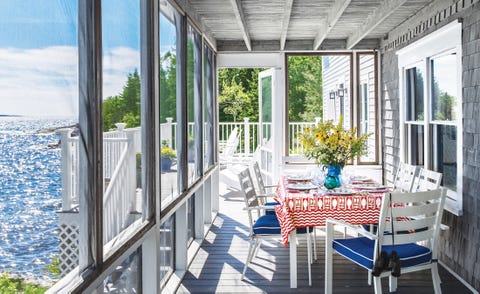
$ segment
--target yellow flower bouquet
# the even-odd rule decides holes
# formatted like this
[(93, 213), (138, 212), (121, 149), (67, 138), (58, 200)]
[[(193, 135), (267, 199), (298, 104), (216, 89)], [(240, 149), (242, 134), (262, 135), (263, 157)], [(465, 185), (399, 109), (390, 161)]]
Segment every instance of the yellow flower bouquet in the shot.
[(343, 128), (343, 118), (341, 118), (336, 126), (333, 121), (329, 120), (324, 122), (320, 122), (315, 126), (311, 128), (306, 128), (304, 133), (297, 134), (303, 147), (303, 154), (309, 159), (315, 159), (316, 164), (322, 164), (326, 166), (340, 166), (342, 169), (347, 163), (352, 161), (356, 156), (360, 156), (366, 154), (367, 148), (367, 141), (370, 134), (363, 134), (357, 137), (357, 128), (347, 129)]

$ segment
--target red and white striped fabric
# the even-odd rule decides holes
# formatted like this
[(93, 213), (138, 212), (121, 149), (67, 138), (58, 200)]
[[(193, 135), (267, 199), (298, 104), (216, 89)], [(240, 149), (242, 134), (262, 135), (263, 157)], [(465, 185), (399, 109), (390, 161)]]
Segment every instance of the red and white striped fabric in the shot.
[(281, 205), (276, 206), (275, 209), (281, 228), (281, 232), (284, 246), (288, 245), (288, 237), (291, 232), (297, 228), (301, 228), (317, 226), (325, 226), (326, 218), (333, 218), (355, 224), (367, 224), (376, 223), (378, 220), (382, 199), (384, 193), (378, 192), (374, 193), (345, 195), (312, 194), (298, 191), (291, 191), (286, 188), (287, 184), (286, 178), (282, 176), (277, 191), (277, 200)]

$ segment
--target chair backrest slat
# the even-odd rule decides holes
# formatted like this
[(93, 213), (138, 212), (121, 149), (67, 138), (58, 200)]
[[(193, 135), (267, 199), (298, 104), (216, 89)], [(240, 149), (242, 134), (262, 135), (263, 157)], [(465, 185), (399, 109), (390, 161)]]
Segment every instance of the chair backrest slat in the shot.
[(253, 168), (258, 185), (258, 189), (259, 193), (264, 195), (268, 192), (266, 192), (265, 184), (263, 180), (263, 178), (258, 162), (255, 161), (253, 164)]
[(428, 230), (416, 232), (414, 231), (408, 232), (410, 233), (395, 234), (394, 241), (396, 242), (393, 242), (392, 235), (386, 235), (384, 236), (382, 241), (382, 245), (395, 245), (413, 243), (419, 242), (427, 240), (431, 240), (433, 235), (435, 231), (434, 229), (428, 229)]
[[(401, 232), (419, 230), (423, 229), (426, 227), (431, 227), (435, 224), (436, 218), (435, 214), (431, 216), (425, 216), (424, 218), (416, 219), (405, 219), (399, 220), (394, 222), (394, 230), (398, 232)], [(387, 224), (387, 230), (389, 230), (388, 226)]]
[(412, 205), (406, 205), (402, 207), (394, 207), (392, 211), (393, 217), (411, 217), (423, 215), (430, 215), (435, 213), (438, 209), (438, 203), (431, 203), (419, 205), (416, 203)]
[(421, 168), (415, 180), (412, 190), (412, 192), (421, 191), (425, 191), (438, 189), (440, 186), (442, 177), (442, 173), (437, 172), (422, 168)]

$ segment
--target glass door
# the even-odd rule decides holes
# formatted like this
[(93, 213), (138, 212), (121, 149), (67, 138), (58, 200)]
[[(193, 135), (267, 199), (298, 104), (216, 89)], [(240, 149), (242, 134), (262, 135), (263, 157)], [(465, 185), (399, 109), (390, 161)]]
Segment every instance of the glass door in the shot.
[(259, 109), (259, 131), (260, 163), (261, 172), (265, 175), (268, 182), (271, 182), (273, 166), (272, 131), (272, 120), (273, 116), (272, 107), (274, 88), (275, 69), (269, 69), (258, 73)]

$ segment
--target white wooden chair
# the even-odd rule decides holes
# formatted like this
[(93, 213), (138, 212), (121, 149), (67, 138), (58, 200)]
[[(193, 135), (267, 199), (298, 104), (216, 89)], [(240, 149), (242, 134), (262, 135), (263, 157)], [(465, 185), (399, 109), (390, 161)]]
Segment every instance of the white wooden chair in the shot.
[(414, 184), (412, 188), (412, 192), (422, 191), (435, 190), (440, 188), (440, 186), (442, 178), (442, 173), (437, 172), (422, 168), (420, 168), (418, 175), (415, 179)]
[(411, 192), (416, 174), (416, 171), (417, 167), (406, 163), (400, 163), (395, 176), (393, 189), (396, 191), (405, 192)]
[(257, 195), (274, 196), (276, 195), (275, 192), (270, 192), (266, 190), (269, 189), (275, 188), (279, 185), (265, 185), (265, 180), (264, 182), (263, 178), (259, 165), (257, 161), (255, 161), (252, 166), (254, 173), (258, 186), (258, 191)]
[[(391, 256), (392, 251), (396, 251), (400, 259), (401, 273), (407, 273), (422, 270), (431, 270), (434, 289), (435, 293), (441, 293), (440, 280), (438, 273), (436, 245), (438, 238), (446, 192), (445, 188), (423, 192), (405, 193), (398, 192), (386, 194), (383, 198), (379, 219), (379, 228), (376, 235), (348, 223), (331, 219), (327, 219), (326, 238), (326, 244), (325, 293), (332, 293), (333, 267), (333, 251), (371, 272), (374, 266), (374, 261), (378, 258), (381, 251), (386, 252), (387, 256)], [(357, 231), (362, 237), (343, 239), (334, 239), (334, 225), (341, 225)], [(382, 293), (381, 278), (389, 275), (390, 291), (396, 291), (397, 278), (392, 276), (390, 271), (383, 271), (380, 276), (374, 277), (374, 285), (375, 293)], [(425, 245), (417, 244), (424, 241)]]
[(222, 168), (227, 167), (227, 165), (233, 161), (233, 157), (237, 150), (238, 146), (240, 142), (240, 136), (239, 132), (238, 127), (235, 127), (230, 134), (226, 143), (222, 151), (219, 155), (219, 161), (220, 165)]
[[(276, 203), (265, 203), (265, 205), (261, 205), (259, 200), (260, 196), (256, 195), (255, 189), (253, 183), (248, 167), (239, 173), (240, 186), (243, 193), (245, 204), (245, 210), (247, 211), (250, 228), (249, 239), (250, 237), (247, 260), (244, 267), (241, 278), (243, 281), (249, 264), (256, 255), (263, 239), (276, 239), (281, 238), (281, 230), (279, 222), (275, 213), (271, 214), (271, 213), (262, 214), (262, 210), (271, 210)], [(302, 234), (306, 235), (307, 240), (309, 285), (311, 285), (311, 267), (312, 259), (310, 233), (312, 230), (311, 228), (304, 228), (302, 229), (297, 229), (297, 234)], [(257, 215), (257, 219), (255, 220), (252, 211), (255, 211)]]

